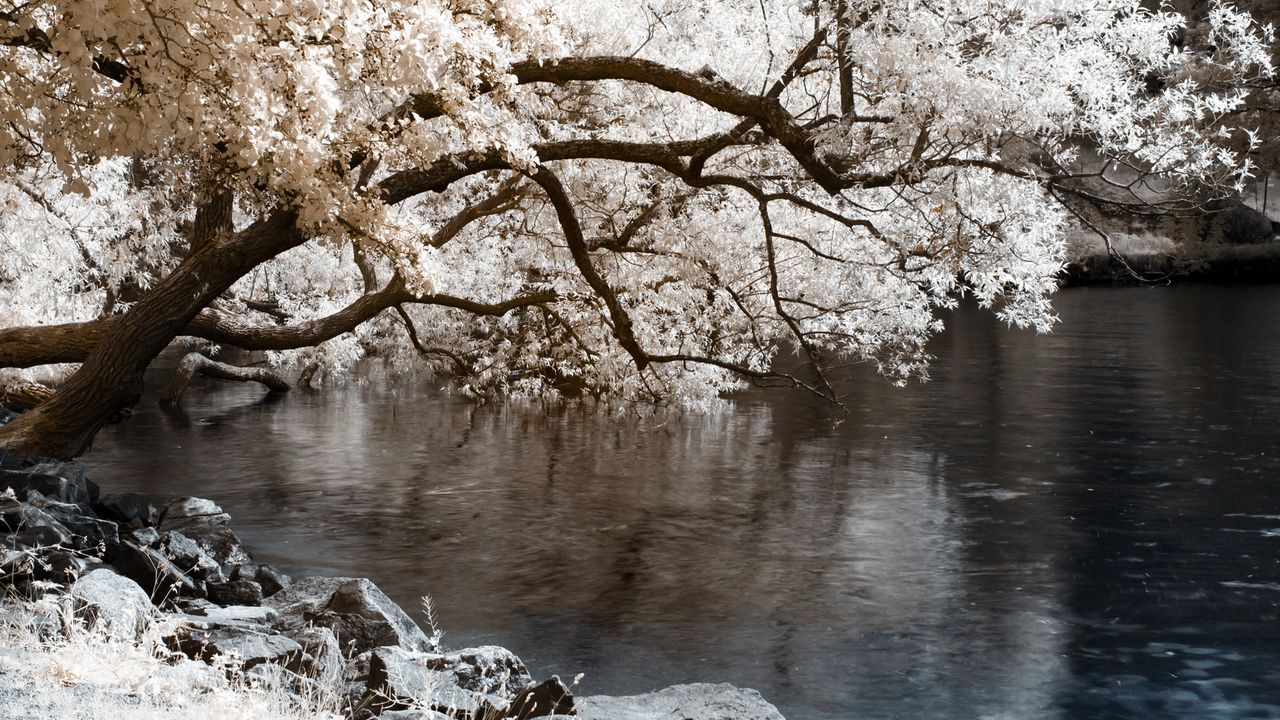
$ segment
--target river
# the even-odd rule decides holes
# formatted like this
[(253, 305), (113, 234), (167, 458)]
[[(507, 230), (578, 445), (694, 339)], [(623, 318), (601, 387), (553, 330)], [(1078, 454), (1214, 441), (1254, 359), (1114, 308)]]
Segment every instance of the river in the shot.
[(177, 415), (145, 403), (129, 422), (107, 428), (86, 459), (92, 477), (109, 490), (212, 497), (226, 508), (253, 553), (292, 574), (368, 575), (413, 614), (424, 594), (433, 598), (447, 647), (496, 642), (516, 651), (536, 675), (585, 673), (578, 693), (633, 694), (680, 682), (726, 682), (758, 689), (792, 720), (911, 718), (1280, 718), (1280, 286), (1071, 289), (1056, 297), (1062, 322), (1049, 336), (1008, 329), (975, 306), (948, 313), (929, 383), (897, 389), (861, 368), (841, 379), (850, 413), (838, 426), (824, 402), (794, 391), (750, 391), (709, 416), (655, 418), (471, 404), (414, 382), (397, 387), (375, 381), (260, 403), (255, 387), (197, 384)]

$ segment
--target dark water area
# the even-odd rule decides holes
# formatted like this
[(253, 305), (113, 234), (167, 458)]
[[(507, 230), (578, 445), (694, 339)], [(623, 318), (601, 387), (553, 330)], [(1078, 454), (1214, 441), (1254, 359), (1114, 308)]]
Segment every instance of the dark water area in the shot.
[(227, 509), (252, 552), (294, 574), (368, 575), (412, 613), (424, 594), (434, 599), (448, 646), (498, 643), (517, 651), (536, 675), (585, 673), (581, 693), (633, 694), (680, 682), (713, 681), (757, 688), (792, 720), (911, 718), (1280, 718), (1280, 286), (1070, 289), (1056, 299), (1063, 321), (1050, 336), (1008, 330), (988, 314), (968, 306), (948, 316), (930, 383), (898, 389), (861, 370), (846, 379), (851, 416), (835, 428), (828, 407), (798, 392), (749, 392), (713, 415), (657, 420), (470, 404), (420, 387), (349, 386), (260, 404), (252, 387), (197, 386), (177, 418), (148, 405), (101, 435), (87, 460), (93, 477), (109, 489), (213, 497)]

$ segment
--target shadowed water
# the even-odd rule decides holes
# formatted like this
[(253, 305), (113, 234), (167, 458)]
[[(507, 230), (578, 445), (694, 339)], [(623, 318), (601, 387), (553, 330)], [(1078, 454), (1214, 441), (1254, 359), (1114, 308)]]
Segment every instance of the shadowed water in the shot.
[(587, 673), (580, 690), (588, 694), (640, 692), (679, 682), (722, 681), (759, 689), (793, 720), (864, 718), (1280, 718), (1280, 287), (1071, 290), (1056, 299), (1064, 322), (1048, 337), (1009, 330), (975, 307), (948, 316), (930, 383), (898, 390), (860, 370), (846, 379), (851, 417), (834, 429), (828, 407), (797, 392), (751, 392), (720, 413), (665, 422), (470, 404), (414, 387), (349, 387), (258, 404), (250, 387), (197, 386), (179, 418), (144, 405), (129, 422), (104, 431), (86, 461), (107, 490), (212, 497), (225, 506), (254, 554), (296, 574), (368, 575), (411, 612), (425, 593), (434, 598), (448, 645), (500, 643), (519, 653), (537, 675)]

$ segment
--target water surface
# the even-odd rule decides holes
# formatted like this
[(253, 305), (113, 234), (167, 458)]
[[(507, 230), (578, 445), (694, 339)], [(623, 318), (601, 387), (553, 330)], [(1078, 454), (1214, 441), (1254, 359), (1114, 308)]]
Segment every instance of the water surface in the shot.
[(253, 553), (293, 574), (368, 575), (411, 612), (427, 593), (435, 602), (447, 645), (500, 643), (521, 654), (535, 675), (584, 673), (583, 693), (635, 693), (679, 682), (712, 681), (757, 688), (792, 720), (863, 718), (1272, 718), (1280, 709), (1280, 287), (1072, 289), (1056, 299), (1063, 323), (1049, 336), (1011, 330), (970, 306), (948, 316), (930, 383), (898, 389), (861, 370), (843, 379), (851, 414), (837, 427), (823, 403), (795, 392), (747, 392), (721, 413), (660, 421), (471, 404), (415, 384), (337, 388), (261, 404), (250, 387), (195, 386), (180, 417), (148, 405), (101, 434), (86, 462), (107, 490), (212, 497), (225, 506)]

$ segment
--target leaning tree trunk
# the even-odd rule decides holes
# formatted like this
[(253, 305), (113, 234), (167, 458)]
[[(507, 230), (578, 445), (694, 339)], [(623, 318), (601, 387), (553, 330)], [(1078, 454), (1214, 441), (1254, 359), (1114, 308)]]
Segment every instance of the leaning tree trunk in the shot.
[(182, 330), (196, 314), (256, 266), (305, 240), (292, 213), (278, 212), (237, 233), (220, 235), (197, 247), (167, 278), (157, 284), (111, 327), (79, 369), (53, 397), (0, 429), (0, 453), (18, 457), (42, 456), (69, 459), (86, 452), (95, 434), (114, 415), (139, 401), (145, 368)]
[(191, 352), (184, 357), (161, 395), (161, 404), (167, 406), (177, 406), (189, 385), (197, 374), (216, 379), (244, 382), (257, 382), (267, 387), (272, 394), (288, 393), (291, 388), (288, 382), (278, 373), (268, 368), (256, 367), (242, 367), (216, 361), (198, 352)]

